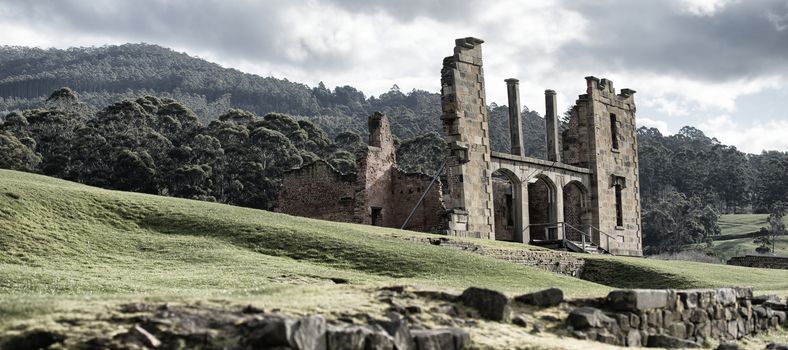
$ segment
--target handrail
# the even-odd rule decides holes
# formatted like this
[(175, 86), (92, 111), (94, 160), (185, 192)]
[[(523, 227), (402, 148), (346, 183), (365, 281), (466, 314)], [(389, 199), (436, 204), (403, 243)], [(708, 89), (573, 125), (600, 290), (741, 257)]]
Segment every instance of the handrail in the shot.
[[(593, 237), (590, 232), (586, 232), (572, 225), (565, 222), (550, 222), (548, 223), (529, 224), (523, 227), (523, 231), (532, 226), (538, 227), (547, 226), (547, 228), (553, 227), (558, 228), (560, 227), (563, 232), (563, 240), (566, 245), (566, 227), (567, 227), (581, 234), (581, 240), (582, 248), (585, 252), (586, 246), (586, 242), (595, 243)], [(597, 246), (610, 254), (610, 239), (615, 240), (615, 237), (591, 225), (588, 225), (590, 229), (593, 229), (605, 236), (606, 240), (604, 248), (601, 242), (597, 242)]]

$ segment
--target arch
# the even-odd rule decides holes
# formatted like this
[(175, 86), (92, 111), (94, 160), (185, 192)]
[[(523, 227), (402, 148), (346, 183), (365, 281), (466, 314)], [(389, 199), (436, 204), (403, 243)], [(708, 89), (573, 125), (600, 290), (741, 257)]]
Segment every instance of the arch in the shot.
[(522, 185), (519, 179), (511, 170), (504, 168), (499, 168), (494, 171), (492, 175), (493, 195), (493, 211), (495, 235), (495, 240), (516, 241), (522, 241), (522, 202), (523, 202), (521, 189)]
[(529, 224), (530, 239), (533, 241), (545, 241), (554, 240), (559, 239), (558, 232), (557, 189), (555, 184), (546, 174), (538, 174), (528, 179), (528, 202)]
[(582, 232), (586, 232), (588, 228), (590, 217), (590, 212), (588, 209), (588, 190), (581, 182), (574, 180), (566, 184), (563, 189), (563, 210), (564, 222), (566, 226), (564, 234), (566, 239), (574, 241), (578, 241), (582, 240)]

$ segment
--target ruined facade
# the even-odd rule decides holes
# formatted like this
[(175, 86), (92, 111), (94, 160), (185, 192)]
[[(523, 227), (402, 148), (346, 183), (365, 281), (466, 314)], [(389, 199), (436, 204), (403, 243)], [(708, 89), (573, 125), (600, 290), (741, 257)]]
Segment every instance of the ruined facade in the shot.
[(369, 118), (369, 144), (364, 151), (357, 155), (357, 173), (342, 174), (327, 163), (320, 160), (286, 173), (278, 195), (278, 211), (294, 215), (326, 220), (400, 228), (426, 190), (424, 199), (412, 216), (406, 228), (412, 230), (431, 232), (440, 232), (445, 223), (444, 216), (446, 210), (442, 198), (441, 186), (438, 181), (430, 188), (432, 177), (422, 174), (407, 173), (397, 168), (394, 141), (387, 118), (381, 114), (377, 113)]
[(456, 41), (453, 55), (445, 58), (441, 72), (442, 131), (448, 144), (443, 178), (430, 187), (431, 178), (425, 175), (404, 173), (397, 168), (393, 140), (386, 117), (376, 113), (370, 119), (370, 140), (368, 148), (358, 159), (358, 174), (342, 175), (322, 161), (286, 173), (279, 196), (280, 211), (291, 214), (329, 220), (399, 227), (405, 222), (412, 209), (416, 209), (406, 228), (450, 235), (531, 243), (583, 251), (603, 251), (621, 255), (642, 255), (634, 91), (624, 88), (617, 94), (610, 80), (586, 77), (586, 93), (579, 97), (572, 111), (568, 128), (561, 133), (557, 112), (556, 93), (552, 90), (545, 90), (547, 160), (526, 157), (521, 125), (519, 83), (517, 79), (506, 79), (509, 101), (511, 153), (500, 153), (491, 151), (481, 45), (484, 41), (474, 38), (463, 38)]
[[(484, 41), (474, 38), (457, 39), (453, 55), (444, 59), (441, 75), (442, 91), (443, 131), (448, 143), (445, 193), (448, 214), (447, 234), (451, 235), (530, 242), (582, 242), (583, 248), (589, 242), (611, 253), (626, 255), (642, 255), (634, 94), (634, 90), (622, 89), (618, 95), (610, 80), (586, 77), (587, 93), (579, 97), (573, 110), (568, 130), (560, 134), (555, 91), (545, 90), (547, 160), (524, 157), (521, 129), (519, 82), (515, 79), (506, 79), (509, 97), (511, 153), (491, 152), (488, 130), (488, 120), (481, 45)], [(562, 138), (563, 149), (559, 149), (559, 134)]]

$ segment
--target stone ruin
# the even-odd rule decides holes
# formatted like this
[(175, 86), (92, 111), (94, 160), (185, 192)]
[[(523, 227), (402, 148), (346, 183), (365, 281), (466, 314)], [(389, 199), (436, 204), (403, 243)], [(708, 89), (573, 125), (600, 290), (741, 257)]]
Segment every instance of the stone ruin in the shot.
[(441, 72), (441, 90), (443, 134), (448, 144), (443, 174), (433, 182), (431, 177), (423, 174), (409, 174), (397, 169), (393, 139), (386, 117), (377, 113), (369, 118), (370, 142), (366, 150), (358, 158), (358, 173), (343, 175), (321, 160), (286, 173), (279, 195), (279, 212), (321, 219), (409, 229), (450, 235), (521, 242), (585, 252), (602, 252), (620, 255), (642, 255), (642, 249), (634, 90), (622, 89), (617, 93), (611, 80), (586, 77), (586, 94), (580, 95), (572, 109), (568, 127), (561, 133), (555, 90), (545, 90), (547, 160), (525, 157), (519, 94), (519, 80), (507, 78), (511, 149), (509, 153), (493, 152), (490, 145), (487, 106), (481, 46), (484, 41), (474, 38), (456, 39), (453, 55), (445, 58)]

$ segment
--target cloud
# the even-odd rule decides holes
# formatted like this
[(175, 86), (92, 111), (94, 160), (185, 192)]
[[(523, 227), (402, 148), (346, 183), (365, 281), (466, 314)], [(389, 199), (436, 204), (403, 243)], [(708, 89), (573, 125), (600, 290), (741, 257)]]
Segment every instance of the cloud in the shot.
[(664, 136), (670, 134), (667, 123), (663, 121), (642, 117), (638, 117), (636, 121), (637, 123), (637, 128), (641, 127), (654, 128), (658, 129)]
[(709, 118), (706, 121), (699, 124), (697, 127), (710, 137), (715, 137), (723, 143), (728, 144), (736, 145), (738, 149), (750, 153), (759, 153), (764, 150), (773, 150), (775, 149), (784, 150), (788, 149), (788, 138), (784, 137), (788, 134), (788, 120), (771, 120), (753, 125), (744, 125), (741, 123), (733, 121), (729, 115), (721, 115)]
[(380, 94), (396, 83), (406, 91), (414, 88), (438, 92), (441, 59), (452, 53), (454, 39), (472, 35), (487, 40), (483, 47), (488, 102), (506, 103), (505, 78), (520, 78), (522, 104), (541, 113), (544, 109), (544, 89), (557, 90), (560, 110), (568, 109), (587, 88), (583, 77), (590, 75), (612, 79), (618, 89), (628, 87), (638, 91), (636, 99), (643, 121), (661, 129), (677, 129), (683, 125), (703, 122), (698, 116), (727, 115), (737, 123), (740, 97), (761, 94), (765, 90), (788, 91), (788, 4), (783, 0), (744, 1), (740, 0), (593, 1), (449, 0), (204, 0), (28, 1), (0, 0), (0, 44), (65, 47), (144, 42), (159, 44), (247, 72), (287, 79), (313, 85), (323, 80), (327, 86), (352, 85), (369, 94)]

